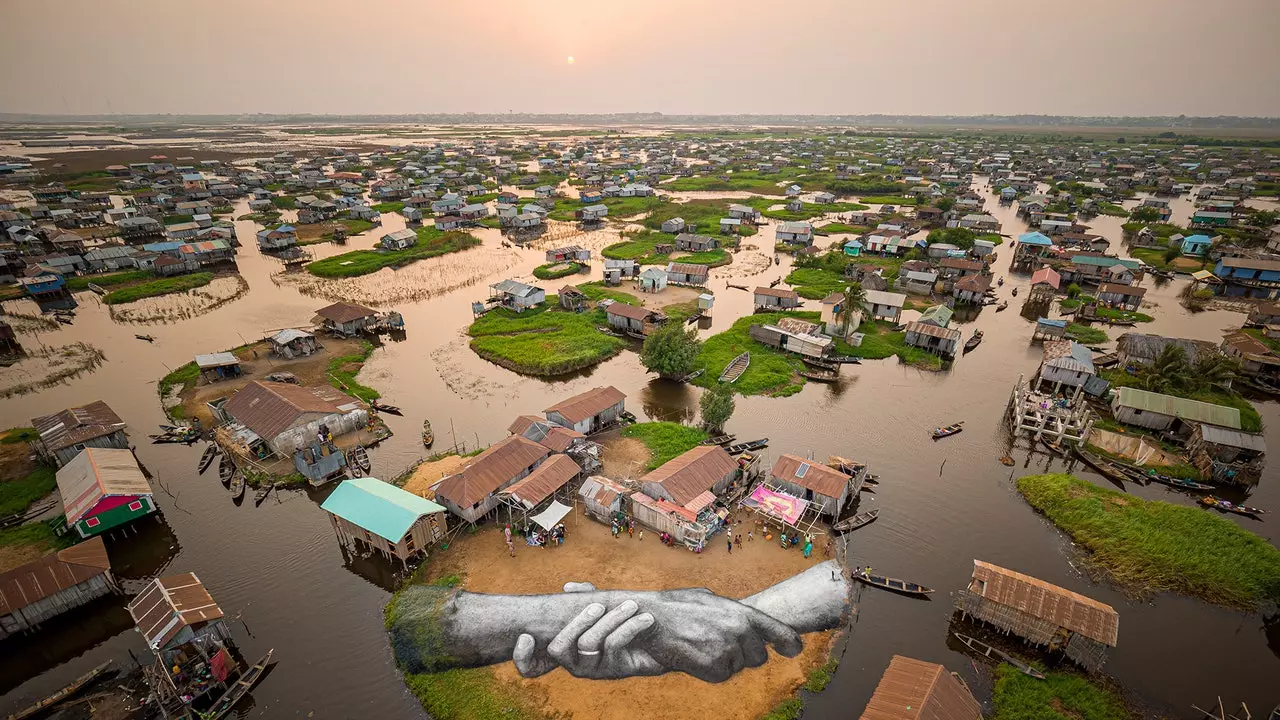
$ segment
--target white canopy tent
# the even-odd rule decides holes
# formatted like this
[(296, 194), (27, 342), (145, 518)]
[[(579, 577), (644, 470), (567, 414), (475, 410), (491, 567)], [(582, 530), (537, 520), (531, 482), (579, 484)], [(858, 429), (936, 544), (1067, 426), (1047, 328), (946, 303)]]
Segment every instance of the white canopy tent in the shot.
[(573, 508), (558, 501), (553, 501), (546, 510), (530, 518), (534, 522), (546, 530), (550, 530), (564, 518)]

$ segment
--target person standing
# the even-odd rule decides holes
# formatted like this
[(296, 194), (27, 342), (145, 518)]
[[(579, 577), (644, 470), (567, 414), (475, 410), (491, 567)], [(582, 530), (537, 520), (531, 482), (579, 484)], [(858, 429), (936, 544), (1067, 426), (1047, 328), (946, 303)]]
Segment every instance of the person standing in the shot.
[(809, 558), (811, 554), (813, 548), (813, 544), (811, 539), (806, 539), (806, 541), (803, 550), (803, 555), (805, 558)]
[(733, 544), (731, 539), (727, 538), (726, 540), (728, 553), (731, 554), (733, 548)]
[(638, 536), (638, 541), (642, 541), (644, 532), (643, 528), (642, 527), (639, 531)]
[(733, 538), (734, 542), (737, 546), (739, 550), (741, 550), (742, 544), (741, 533)]
[(749, 542), (753, 540), (753, 531), (749, 529), (747, 535), (747, 537)]

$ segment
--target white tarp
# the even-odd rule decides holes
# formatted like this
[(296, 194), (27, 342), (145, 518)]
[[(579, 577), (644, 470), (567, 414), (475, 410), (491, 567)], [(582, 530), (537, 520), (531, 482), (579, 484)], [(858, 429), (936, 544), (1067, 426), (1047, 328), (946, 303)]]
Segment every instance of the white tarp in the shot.
[(571, 511), (571, 507), (554, 500), (548, 508), (541, 513), (530, 518), (536, 523), (544, 529), (550, 530), (557, 524)]

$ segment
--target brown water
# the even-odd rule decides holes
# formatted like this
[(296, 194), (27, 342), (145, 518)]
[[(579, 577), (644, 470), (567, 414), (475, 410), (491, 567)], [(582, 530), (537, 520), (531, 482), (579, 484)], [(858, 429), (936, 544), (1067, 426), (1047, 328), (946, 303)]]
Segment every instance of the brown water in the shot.
[[(1106, 669), (1139, 700), (1158, 711), (1184, 716), (1191, 703), (1244, 700), (1256, 710), (1275, 704), (1275, 679), (1280, 676), (1280, 627), (1265, 628), (1263, 618), (1169, 595), (1138, 602), (1077, 572), (1072, 545), (1018, 497), (1010, 478), (1063, 467), (1019, 439), (1012, 470), (996, 461), (1011, 450), (1002, 417), (1017, 375), (1032, 375), (1041, 357), (1015, 304), (1007, 313), (982, 312), (962, 330), (983, 329), (984, 344), (945, 373), (918, 372), (887, 359), (845, 369), (846, 381), (832, 386), (813, 384), (792, 398), (742, 398), (728, 429), (744, 438), (769, 436), (771, 453), (840, 454), (866, 460), (883, 479), (877, 493), (864, 495), (863, 508), (884, 508), (879, 521), (851, 535), (850, 560), (938, 588), (933, 601), (921, 602), (871, 590), (862, 594), (841, 667), (829, 690), (809, 702), (809, 717), (845, 717), (865, 704), (892, 654), (943, 662), (984, 694), (990, 687), (946, 641), (952, 593), (966, 584), (975, 557), (1013, 568), (1111, 603), (1122, 615), (1120, 641)], [(261, 507), (233, 506), (221, 484), (194, 471), (200, 448), (145, 444), (145, 434), (165, 419), (155, 396), (155, 380), (197, 354), (237, 346), (277, 328), (308, 324), (316, 308), (328, 303), (271, 280), (280, 265), (256, 252), (253, 223), (241, 223), (239, 267), (251, 291), (212, 313), (167, 325), (117, 325), (92, 295), (83, 293), (76, 325), (38, 336), (46, 344), (87, 341), (107, 352), (103, 367), (68, 384), (0, 403), (0, 427), (24, 424), (32, 417), (102, 398), (128, 421), (141, 459), (158, 478), (157, 497), (165, 524), (143, 522), (138, 536), (110, 544), (118, 575), (135, 581), (162, 572), (196, 571), (226, 612), (247, 657), (274, 648), (280, 664), (255, 691), (255, 717), (423, 717), (395, 670), (383, 631), (381, 609), (396, 578), (377, 562), (345, 558), (319, 505), (328, 491), (279, 493)], [(632, 351), (570, 378), (546, 381), (522, 377), (475, 358), (462, 334), (487, 281), (526, 275), (544, 259), (540, 250), (503, 248), (496, 230), (482, 233), (486, 251), (514, 257), (512, 268), (429, 300), (391, 304), (406, 317), (407, 339), (378, 348), (361, 377), (406, 413), (385, 419), (397, 435), (372, 453), (376, 476), (392, 477), (423, 454), (416, 433), (424, 416), (432, 420), (440, 441), (487, 444), (502, 438), (511, 419), (593, 386), (613, 383), (629, 395), (631, 409), (646, 418), (692, 419), (699, 390), (649, 378)], [(0, 644), (0, 711), (22, 706), (109, 657), (126, 666), (146, 651), (117, 598), (68, 614), (32, 638)], [(1142, 331), (1216, 341), (1243, 316), (1224, 312), (1187, 313), (1175, 301), (1182, 279), (1148, 291), (1158, 319)], [(750, 311), (750, 295), (726, 288), (723, 269), (711, 281), (717, 298), (710, 334)], [(318, 257), (370, 245), (377, 236), (400, 227), (398, 215), (388, 214), (383, 226), (345, 246), (311, 245)], [(1251, 503), (1280, 509), (1280, 471), (1273, 462)], [(1012, 236), (1025, 228), (1012, 211), (989, 198), (988, 209)], [(928, 440), (928, 429), (965, 419), (965, 433), (937, 443)], [(1155, 487), (1126, 490), (1190, 506), (1192, 498)], [(765, 284), (788, 271), (786, 258), (742, 283)], [(1091, 224), (1119, 247), (1119, 219), (1099, 217)], [(1008, 288), (1029, 282), (1007, 272), (1010, 250), (1005, 246), (996, 265)], [(1280, 427), (1280, 404), (1263, 402), (1258, 405), (1268, 429)], [(1275, 524), (1232, 518), (1275, 543)], [(1183, 199), (1174, 216), (1185, 221), (1191, 204)], [(156, 335), (154, 345), (135, 340), (135, 331)], [(608, 239), (603, 235), (571, 240), (595, 245)], [(760, 244), (768, 253), (772, 228), (765, 228)], [(7, 305), (30, 313), (30, 302)]]

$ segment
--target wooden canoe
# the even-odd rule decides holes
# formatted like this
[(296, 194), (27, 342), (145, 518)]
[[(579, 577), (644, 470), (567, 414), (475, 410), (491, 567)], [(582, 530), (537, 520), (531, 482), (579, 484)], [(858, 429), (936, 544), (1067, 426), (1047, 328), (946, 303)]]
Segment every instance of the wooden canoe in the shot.
[(383, 404), (379, 402), (375, 399), (370, 406), (379, 412), (399, 416), (403, 414), (400, 408), (396, 406)]
[(224, 454), (220, 460), (219, 467), (219, 473), (220, 481), (225, 485), (229, 485), (233, 474), (235, 474), (236, 468), (234, 462), (230, 459), (229, 455)]
[(818, 368), (807, 368), (796, 371), (800, 376), (816, 382), (836, 382), (840, 380), (840, 375), (838, 371)]
[(362, 471), (366, 474), (371, 471), (371, 463), (366, 450), (362, 445), (356, 445), (352, 450), (352, 457), (355, 464), (359, 466)]
[(1136, 479), (1124, 472), (1120, 466), (1104, 458), (1076, 447), (1075, 451), (1078, 457), (1097, 472), (1108, 478), (1117, 482), (1134, 481)]
[(244, 497), (245, 491), (245, 481), (243, 475), (237, 470), (232, 473), (230, 481), (230, 489), (233, 500), (238, 500)]
[(1045, 680), (1044, 674), (1030, 665), (990, 645), (960, 633), (952, 633), (958, 640), (972, 651), (988, 658), (992, 658), (1009, 663), (1023, 673), (1036, 679)]
[(873, 522), (878, 516), (880, 512), (879, 508), (861, 512), (851, 517), (837, 523), (832, 526), (833, 531), (839, 533), (843, 533), (852, 531)]
[(767, 446), (768, 442), (768, 438), (763, 438), (755, 440), (728, 446), (724, 448), (727, 453), (734, 455), (761, 449)]
[(211, 464), (218, 451), (218, 447), (215, 443), (211, 443), (204, 451), (198, 463), (198, 474), (203, 474)]
[(932, 431), (931, 435), (934, 440), (936, 440), (957, 434), (962, 431), (964, 422), (963, 421), (941, 428), (937, 428)]
[(750, 356), (749, 352), (744, 352), (732, 360), (726, 367), (719, 377), (719, 382), (730, 383), (736, 382), (748, 368), (750, 364)]
[(261, 505), (275, 488), (274, 482), (269, 484), (265, 484), (256, 491), (254, 499), (254, 503), (255, 507)]
[(261, 678), (274, 651), (270, 649), (265, 656), (252, 666), (245, 670), (240, 676), (210, 708), (202, 717), (208, 720), (220, 720), (228, 715), (232, 709), (252, 688)]
[(972, 336), (966, 341), (963, 351), (966, 354), (974, 349), (982, 342), (983, 334), (981, 330), (976, 330)]
[(934, 591), (933, 589), (919, 584), (902, 580), (858, 571), (851, 573), (852, 578), (866, 584), (902, 594), (920, 597), (925, 597)]
[(108, 660), (94, 668), (57, 692), (15, 713), (8, 715), (8, 720), (22, 720), (37, 714), (59, 703), (77, 692), (95, 679), (108, 668), (112, 661)]
[(423, 424), (422, 439), (423, 445), (426, 447), (430, 447), (434, 441), (434, 434), (429, 420), (424, 420)]
[(706, 438), (708, 439), (702, 441), (702, 445), (725, 445), (729, 443), (732, 443), (736, 436), (731, 434), (727, 434)]

